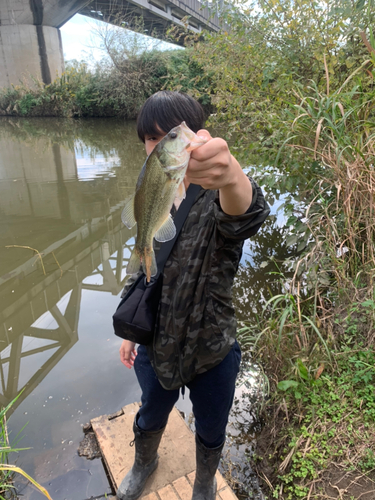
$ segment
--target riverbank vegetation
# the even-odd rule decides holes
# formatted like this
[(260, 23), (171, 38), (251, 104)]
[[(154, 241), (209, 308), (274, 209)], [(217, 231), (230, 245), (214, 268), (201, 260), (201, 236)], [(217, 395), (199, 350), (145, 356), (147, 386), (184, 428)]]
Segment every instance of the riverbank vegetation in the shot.
[(11, 445), (9, 437), (7, 423), (7, 416), (13, 405), (20, 395), (21, 393), (5, 407), (0, 410), (0, 499), (2, 500), (14, 498), (18, 498), (13, 484), (14, 482), (14, 474), (17, 473), (22, 475), (42, 493), (46, 497), (50, 500), (52, 500), (47, 490), (38, 483), (19, 467), (9, 464), (9, 456), (26, 449), (24, 448), (16, 448), (19, 437), (19, 433), (15, 438), (15, 440)]
[(36, 80), (25, 80), (7, 89), (0, 89), (0, 115), (13, 116), (45, 116), (68, 117), (117, 117), (134, 120), (142, 103), (151, 95), (162, 87), (173, 85), (177, 79), (177, 75), (183, 74), (187, 75), (186, 81), (182, 80), (180, 86), (182, 91), (188, 91), (188, 82), (196, 77), (197, 70), (197, 64), (189, 58), (183, 50), (159, 52), (155, 50), (123, 60), (121, 65), (99, 66), (90, 71), (86, 63), (73, 61), (67, 64), (65, 72), (47, 86)]
[(119, 26), (105, 25), (98, 25), (95, 31), (96, 37), (100, 42), (98, 50), (102, 50), (103, 57), (99, 62), (90, 65), (86, 62), (68, 61), (65, 66), (65, 71), (50, 84), (46, 85), (28, 74), (19, 83), (8, 88), (0, 89), (0, 115), (13, 116), (96, 117), (115, 117), (127, 119), (135, 119), (139, 108), (150, 95), (163, 88), (175, 88), (188, 93), (194, 86), (201, 91), (200, 101), (209, 112), (211, 102), (202, 90), (207, 81), (197, 62), (190, 57), (189, 52), (181, 48), (169, 50), (159, 50), (157, 43), (150, 44), (150, 39), (138, 36), (143, 26), (136, 27), (137, 32), (132, 32), (119, 28), (122, 24), (121, 19), (114, 18)]
[(298, 207), (290, 207), (288, 239), (297, 254), (288, 264), (294, 272), (292, 280), (281, 276), (281, 293), (269, 299), (256, 327), (249, 327), (245, 335), (255, 346), (255, 352), (270, 377), (271, 395), (266, 418), (268, 422), (260, 446), (258, 468), (276, 498), (359, 498), (360, 493), (371, 492), (361, 497), (370, 499), (374, 492), (375, 381), (374, 220), (374, 134), (369, 130), (375, 97), (372, 90), (364, 91), (356, 86), (348, 92), (335, 92), (330, 96), (311, 86), (310, 95), (305, 95), (291, 117), (291, 131), (284, 147), (288, 149), (285, 160), (313, 165), (314, 177), (298, 190), (305, 197)]
[(263, 267), (265, 273), (272, 271), (279, 280), (279, 293), (267, 297), (253, 322), (240, 330), (243, 345), (249, 345), (268, 378), (269, 397), (258, 415), (265, 421), (256, 453), (251, 459), (270, 497), (287, 500), (312, 499), (371, 500), (375, 494), (375, 352), (374, 241), (375, 180), (374, 173), (375, 136), (375, 43), (372, 31), (375, 9), (371, 2), (329, 2), (272, 0), (257, 2), (257, 9), (250, 9), (247, 3), (222, 14), (231, 26), (231, 33), (208, 34), (204, 43), (197, 41), (193, 46), (193, 55), (211, 81), (204, 93), (213, 94), (217, 112), (210, 117), (211, 124), (222, 128), (235, 142), (234, 150), (250, 164), (256, 165), (257, 177), (270, 193), (284, 196), (284, 210), (288, 218), (285, 235), (293, 256), (281, 263), (275, 254)]

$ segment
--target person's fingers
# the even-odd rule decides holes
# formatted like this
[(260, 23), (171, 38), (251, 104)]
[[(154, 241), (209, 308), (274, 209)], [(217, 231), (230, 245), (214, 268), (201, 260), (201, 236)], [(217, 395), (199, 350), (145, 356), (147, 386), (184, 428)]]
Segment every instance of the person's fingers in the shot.
[(126, 341), (124, 341), (120, 348), (120, 358), (121, 362), (127, 367), (130, 368), (134, 365), (134, 361), (137, 354), (136, 349), (135, 351), (134, 343)]
[[(135, 359), (137, 355), (137, 353), (135, 349), (134, 349), (129, 353), (129, 357), (125, 357), (123, 361), (122, 361), (125, 366), (130, 369), (134, 366)], [(127, 355), (128, 354), (124, 355), (127, 356)]]
[(191, 157), (189, 164), (189, 168), (193, 170), (202, 170), (212, 168), (213, 163), (225, 163), (229, 154), (228, 144), (222, 139), (218, 138), (214, 138), (209, 141), (205, 144), (196, 149), (192, 152)]
[[(206, 130), (202, 129), (196, 134), (198, 138), (199, 139), (193, 139), (187, 148), (187, 151), (193, 152), (200, 148), (204, 146), (212, 139), (210, 133)], [(202, 141), (203, 139), (203, 143), (202, 145)]]
[(197, 133), (196, 135), (199, 137), (200, 137), (204, 138), (208, 140), (212, 139), (212, 138), (208, 130), (204, 129), (200, 129)]

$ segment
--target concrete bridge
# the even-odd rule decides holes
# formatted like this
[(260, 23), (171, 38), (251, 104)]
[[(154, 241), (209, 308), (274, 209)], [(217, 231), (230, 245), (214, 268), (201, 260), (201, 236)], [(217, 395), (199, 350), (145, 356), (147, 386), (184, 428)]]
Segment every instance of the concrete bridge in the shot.
[(0, 0), (0, 88), (18, 84), (20, 79), (31, 75), (48, 84), (64, 71), (63, 50), (60, 29), (72, 16), (78, 13), (108, 22), (117, 24), (120, 18), (122, 26), (132, 29), (141, 22), (146, 33), (159, 38), (164, 38), (166, 29), (171, 25), (183, 25), (182, 18), (189, 15), (189, 29), (199, 32), (203, 28), (218, 31), (220, 27), (219, 19), (213, 10), (203, 7), (199, 0)]

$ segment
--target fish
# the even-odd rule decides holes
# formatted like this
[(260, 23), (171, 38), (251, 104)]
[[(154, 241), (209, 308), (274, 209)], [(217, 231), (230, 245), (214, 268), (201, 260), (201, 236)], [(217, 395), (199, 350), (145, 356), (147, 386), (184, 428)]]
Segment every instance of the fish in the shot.
[(133, 274), (139, 272), (141, 265), (148, 284), (151, 280), (151, 277), (157, 275), (157, 265), (153, 248), (153, 240), (164, 242), (173, 239), (176, 233), (176, 228), (170, 213), (172, 206), (176, 199), (181, 202), (186, 196), (184, 183), (184, 179), (190, 157), (191, 151), (207, 142), (207, 138), (198, 136), (183, 122), (179, 125), (171, 129), (166, 135), (155, 147), (146, 160), (138, 178), (134, 195), (126, 201), (121, 217), (123, 224), (130, 229), (137, 224), (137, 231), (136, 242), (126, 269), (127, 274)]

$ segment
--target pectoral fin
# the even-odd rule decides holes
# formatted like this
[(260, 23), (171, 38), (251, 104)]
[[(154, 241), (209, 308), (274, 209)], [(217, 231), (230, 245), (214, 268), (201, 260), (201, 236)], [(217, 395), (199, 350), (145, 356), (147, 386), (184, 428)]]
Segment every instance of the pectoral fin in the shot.
[(134, 214), (134, 195), (133, 195), (128, 199), (127, 199), (123, 210), (121, 215), (121, 219), (125, 226), (129, 228), (130, 230), (136, 223), (136, 222)]
[(172, 218), (170, 214), (163, 224), (158, 230), (155, 235), (155, 239), (160, 242), (165, 242), (170, 240), (173, 239), (176, 233), (176, 228)]

